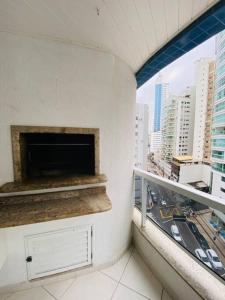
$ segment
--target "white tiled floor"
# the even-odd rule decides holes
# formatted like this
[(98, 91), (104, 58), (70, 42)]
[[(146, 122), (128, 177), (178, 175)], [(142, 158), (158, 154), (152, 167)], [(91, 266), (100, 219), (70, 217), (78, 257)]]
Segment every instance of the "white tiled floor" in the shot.
[(155, 300), (171, 300), (171, 299), (160, 283), (149, 270), (141, 258), (135, 250), (129, 250), (117, 263), (110, 267), (99, 272), (95, 272), (90, 274), (71, 279), (49, 284), (41, 287), (38, 287), (4, 296), (0, 296), (0, 300), (144, 300), (148, 299)]

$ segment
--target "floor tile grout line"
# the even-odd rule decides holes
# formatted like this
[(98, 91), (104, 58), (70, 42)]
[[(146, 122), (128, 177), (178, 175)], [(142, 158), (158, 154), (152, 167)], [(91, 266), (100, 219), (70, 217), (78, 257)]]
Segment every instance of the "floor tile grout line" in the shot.
[(146, 299), (150, 300), (152, 299), (148, 297), (139, 292), (134, 289), (131, 288), (125, 284), (121, 282), (120, 281), (120, 285), (124, 286), (125, 287), (133, 292), (134, 292)]
[(114, 290), (110, 299), (111, 300), (112, 300), (119, 285), (119, 282), (117, 282), (117, 284)]
[(50, 292), (43, 286), (39, 286), (52, 297), (56, 300), (60, 300)]
[(96, 272), (102, 273), (101, 274), (106, 276), (117, 283), (120, 282), (118, 280), (114, 278), (100, 270)]
[(162, 289), (161, 296), (161, 300), (163, 299), (164, 289), (163, 287)]
[[(74, 278), (66, 279), (68, 280), (72, 279), (72, 282), (71, 283), (65, 290), (62, 294), (63, 295), (60, 295), (59, 299), (50, 292), (49, 292), (47, 288), (44, 287), (46, 286), (41, 286), (43, 289), (55, 299), (58, 300), (62, 298), (71, 286), (72, 286), (76, 279), (76, 277)], [(62, 280), (64, 281), (52, 282), (56, 284), (67, 280)]]
[(66, 289), (62, 294), (60, 297), (61, 299), (71, 287), (77, 279), (76, 277), (74, 278), (73, 278), (72, 282)]
[[(122, 275), (121, 276), (119, 283), (120, 284), (134, 292), (135, 292), (141, 296), (142, 296), (147, 299), (149, 300), (150, 299), (152, 298), (149, 298), (137, 291), (122, 283), (121, 280), (127, 266), (132, 256), (134, 259), (135, 260), (136, 260), (134, 256), (133, 255), (134, 251), (135, 253), (135, 249), (133, 246), (133, 248), (130, 255), (129, 259), (125, 267)], [(163, 287), (161, 287), (162, 291), (161, 290), (161, 294), (163, 290)], [(162, 298), (162, 295), (161, 296)]]
[[(103, 270), (99, 270), (96, 272), (99, 272), (104, 275), (108, 277), (114, 281), (118, 283), (118, 281), (119, 283), (121, 279), (123, 275), (123, 274), (121, 275), (119, 280), (114, 278), (108, 274), (106, 272), (105, 274)], [(125, 266), (124, 265), (124, 269), (125, 271), (125, 269), (130, 258), (132, 254), (131, 252), (128, 258), (128, 260)], [(124, 274), (124, 270), (123, 272)]]
[(45, 291), (52, 297), (54, 298), (52, 299), (59, 300), (58, 298), (57, 298), (43, 286), (40, 287)]
[(126, 264), (120, 277), (119, 282), (120, 283), (122, 278), (124, 274), (128, 264), (131, 258), (133, 251), (133, 250), (134, 249), (130, 250), (130, 255)]
[(112, 300), (114, 296), (119, 285), (124, 273), (127, 266), (129, 262), (133, 252), (133, 248), (132, 250), (131, 248), (129, 257), (125, 266), (118, 282), (114, 290), (110, 299), (111, 300)]

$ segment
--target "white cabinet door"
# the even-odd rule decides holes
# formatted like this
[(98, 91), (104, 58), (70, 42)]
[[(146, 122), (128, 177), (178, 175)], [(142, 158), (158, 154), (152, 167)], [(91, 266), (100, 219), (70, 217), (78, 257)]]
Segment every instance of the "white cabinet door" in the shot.
[(82, 226), (64, 229), (64, 230), (53, 231), (25, 237), (26, 256), (28, 279), (32, 279), (57, 273), (91, 264), (92, 256), (92, 247), (91, 243), (92, 231), (92, 225)]

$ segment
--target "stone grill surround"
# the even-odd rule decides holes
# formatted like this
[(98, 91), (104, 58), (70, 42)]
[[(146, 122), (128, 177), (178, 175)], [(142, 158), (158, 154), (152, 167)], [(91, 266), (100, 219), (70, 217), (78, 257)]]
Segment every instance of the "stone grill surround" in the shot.
[[(93, 128), (54, 127), (30, 126), (11, 126), (12, 142), (15, 182), (9, 182), (0, 187), (0, 228), (11, 227), (61, 219), (97, 213), (107, 211), (111, 209), (111, 202), (106, 193), (106, 186), (85, 187), (85, 185), (98, 185), (107, 181), (105, 174), (99, 174), (99, 129)], [(86, 175), (78, 176), (53, 177), (30, 180), (23, 180), (22, 160), (24, 155), (24, 144), (21, 133), (38, 133), (44, 133), (92, 134), (95, 138), (95, 176)], [(23, 195), (17, 195), (17, 192), (27, 191), (30, 193)], [(52, 188), (60, 188), (60, 191), (51, 191)], [(48, 191), (44, 192), (45, 189), (49, 189)], [(12, 194), (10, 196), (4, 193)], [(75, 186), (79, 186), (77, 190)]]
[(12, 150), (13, 157), (14, 179), (15, 182), (20, 182), (24, 181), (24, 167), (23, 163), (24, 157), (24, 142), (22, 138), (21, 138), (23, 133), (54, 133), (75, 134), (93, 134), (95, 138), (95, 173), (97, 176), (100, 172), (99, 148), (99, 128), (86, 128), (64, 127), (59, 127), (37, 126), (24, 126), (12, 125), (11, 128)]

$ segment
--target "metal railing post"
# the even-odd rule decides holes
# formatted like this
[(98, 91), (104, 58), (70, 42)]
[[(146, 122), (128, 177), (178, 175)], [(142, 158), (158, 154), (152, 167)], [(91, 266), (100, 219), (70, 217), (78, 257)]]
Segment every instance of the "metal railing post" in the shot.
[(142, 188), (141, 192), (143, 193), (141, 193), (142, 197), (142, 210), (141, 223), (141, 227), (143, 228), (145, 227), (146, 219), (146, 213), (147, 197), (147, 183), (146, 178), (145, 180), (142, 176), (141, 178), (142, 184), (141, 190)]

